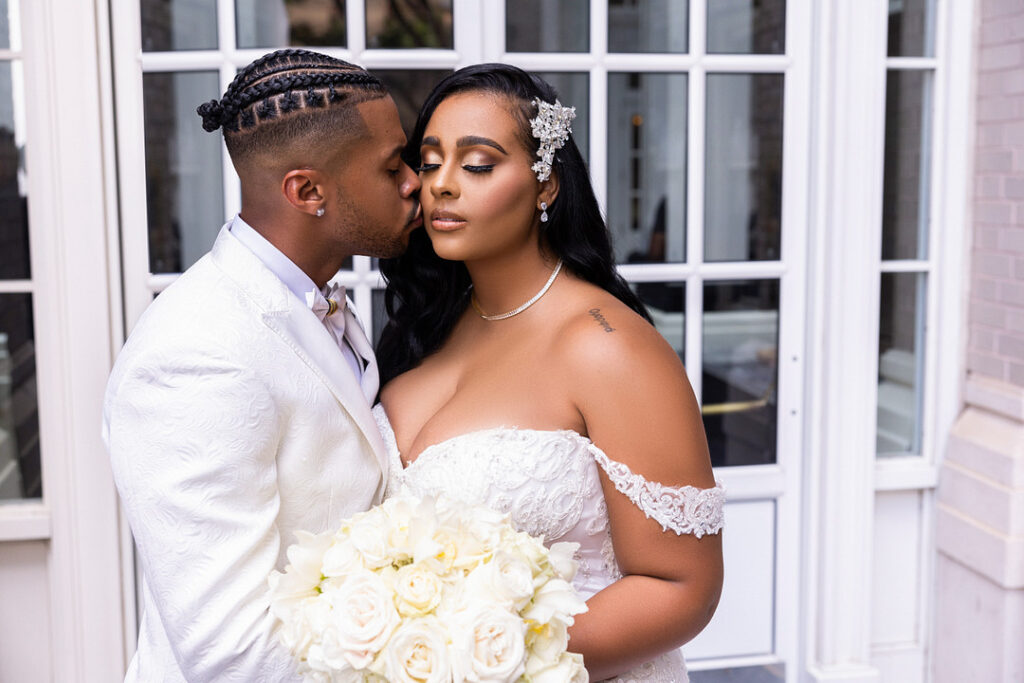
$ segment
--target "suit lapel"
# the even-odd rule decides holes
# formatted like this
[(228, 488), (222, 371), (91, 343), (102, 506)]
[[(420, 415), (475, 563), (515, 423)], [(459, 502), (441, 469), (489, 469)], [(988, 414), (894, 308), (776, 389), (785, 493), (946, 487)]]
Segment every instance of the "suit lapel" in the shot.
[(231, 234), (228, 223), (222, 229), (210, 254), (214, 261), (241, 289), (255, 304), (265, 324), (287, 343), (290, 347), (332, 393), (367, 439), (381, 467), (382, 477), (381, 492), (387, 479), (388, 463), (385, 446), (359, 382), (352, 372), (331, 335), (307, 306), (303, 305), (273, 273), (248, 249)]

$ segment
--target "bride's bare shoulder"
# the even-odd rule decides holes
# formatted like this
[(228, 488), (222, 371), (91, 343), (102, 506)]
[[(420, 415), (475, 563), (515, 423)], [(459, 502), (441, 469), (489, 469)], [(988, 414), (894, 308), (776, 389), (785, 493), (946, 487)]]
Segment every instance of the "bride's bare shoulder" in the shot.
[(558, 334), (558, 355), (571, 366), (606, 366), (610, 364), (629, 366), (638, 361), (664, 368), (678, 366), (678, 370), (682, 369), (677, 354), (650, 322), (612, 294), (590, 283), (580, 283), (564, 302), (565, 315)]

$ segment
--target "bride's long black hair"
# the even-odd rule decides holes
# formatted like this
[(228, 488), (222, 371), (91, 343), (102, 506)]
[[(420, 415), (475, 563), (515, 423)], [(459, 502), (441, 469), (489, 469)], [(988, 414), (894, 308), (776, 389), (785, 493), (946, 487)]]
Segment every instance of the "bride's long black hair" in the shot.
[[(417, 366), (422, 359), (440, 347), (469, 302), (468, 291), (471, 281), (465, 265), (459, 261), (447, 261), (436, 255), (425, 229), (417, 229), (411, 234), (409, 248), (402, 257), (380, 260), (380, 270), (387, 283), (385, 306), (389, 319), (381, 334), (377, 354), (382, 385), (396, 376)], [(542, 224), (540, 238), (553, 253), (563, 259), (565, 267), (578, 277), (605, 289), (646, 319), (651, 321), (645, 307), (617, 272), (609, 234), (595, 197), (586, 166), (571, 134), (565, 145), (556, 152), (553, 172), (558, 175), (559, 187), (557, 198), (548, 209), (549, 220)], [(519, 123), (521, 141), (533, 155), (538, 148), (538, 140), (532, 136), (529, 120), (536, 115), (534, 97), (553, 103), (558, 95), (551, 86), (540, 78), (513, 66), (495, 63), (474, 65), (458, 70), (441, 81), (425, 100), (403, 157), (412, 168), (420, 166), (420, 148), (425, 129), (438, 104), (453, 94), (474, 91), (503, 95), (518, 105), (512, 110)]]

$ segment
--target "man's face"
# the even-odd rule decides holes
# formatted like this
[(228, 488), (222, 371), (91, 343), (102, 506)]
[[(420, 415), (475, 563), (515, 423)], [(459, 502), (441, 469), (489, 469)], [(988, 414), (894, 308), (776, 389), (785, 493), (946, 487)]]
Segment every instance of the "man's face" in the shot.
[(410, 232), (422, 223), (417, 195), (421, 185), (416, 173), (401, 160), (400, 154), (406, 143), (406, 137), (401, 127), (396, 107), (390, 96), (361, 103), (356, 107), (367, 129), (359, 140), (355, 141), (335, 163), (336, 172), (335, 207), (328, 207), (327, 215), (337, 216), (339, 220), (334, 225), (335, 237), (345, 245), (350, 253), (386, 258), (401, 255), (406, 249)]

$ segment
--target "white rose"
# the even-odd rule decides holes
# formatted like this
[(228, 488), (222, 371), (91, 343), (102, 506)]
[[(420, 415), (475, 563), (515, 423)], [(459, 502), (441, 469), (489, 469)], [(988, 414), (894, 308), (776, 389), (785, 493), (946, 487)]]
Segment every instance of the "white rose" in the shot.
[(493, 602), (518, 612), (528, 604), (534, 593), (533, 573), (530, 565), (515, 555), (500, 551), (494, 555), (491, 561), (478, 567), (472, 571), (467, 579), (467, 591), (470, 597), (485, 602)]
[(532, 683), (589, 683), (589, 676), (584, 666), (582, 656), (577, 653), (563, 653), (555, 664), (545, 664), (536, 659), (528, 659), (526, 667), (526, 674)]
[(461, 653), (469, 653), (468, 660), (461, 663), (466, 669), (464, 675), (466, 680), (483, 683), (506, 683), (515, 681), (525, 672), (525, 644), (526, 624), (516, 615), (500, 607), (481, 608), (468, 617), (467, 621), (455, 628), (459, 634), (455, 645)]
[(286, 619), (281, 620), (278, 636), (282, 643), (299, 659), (304, 658), (309, 649), (316, 641), (319, 631), (314, 629), (312, 625), (318, 621), (318, 613), (325, 609), (329, 612), (329, 606), (324, 607), (319, 597), (308, 597), (303, 600), (295, 603), (295, 608)]
[(408, 621), (401, 625), (392, 637), (385, 652), (385, 670), (387, 678), (391, 683), (448, 683), (451, 676), (451, 660), (449, 650), (449, 635), (444, 625), (434, 617), (429, 616)]
[(392, 562), (386, 537), (387, 524), (385, 517), (364, 517), (352, 524), (349, 534), (349, 539), (353, 547), (359, 554), (363, 562), (367, 568), (374, 569), (388, 565)]
[(516, 550), (525, 561), (528, 562), (535, 576), (542, 572), (547, 562), (548, 550), (539, 539), (535, 538), (524, 532), (518, 532), (512, 540)]
[(354, 669), (365, 669), (385, 645), (399, 623), (400, 618), (394, 606), (390, 589), (379, 577), (370, 572), (363, 572), (350, 577), (335, 590), (323, 595), (331, 601), (336, 637), (336, 643), (331, 643)]
[(412, 564), (405, 566), (398, 570), (394, 580), (394, 587), (397, 609), (402, 616), (422, 616), (429, 612), (439, 605), (442, 595), (443, 585), (437, 575), (421, 565)]
[(539, 624), (547, 624), (554, 620), (561, 621), (567, 625), (575, 623), (571, 615), (587, 612), (587, 605), (570, 584), (564, 580), (555, 578), (548, 581), (538, 589), (531, 604), (526, 608), (523, 616)]

